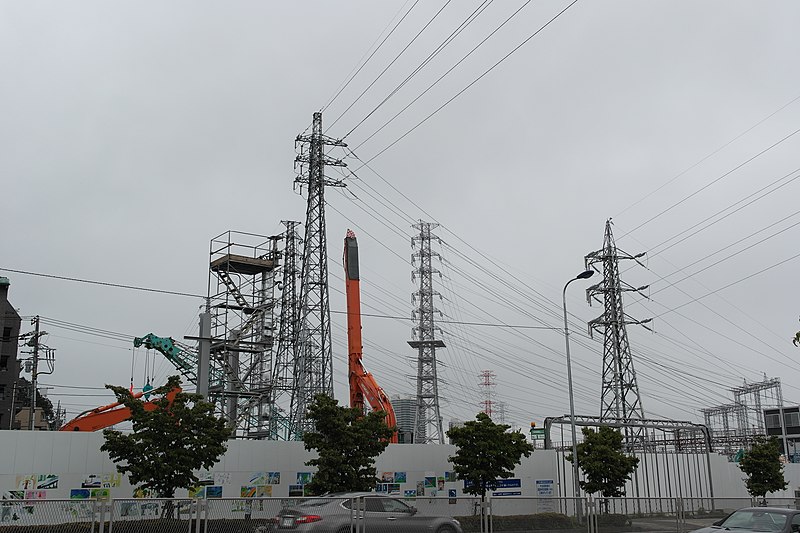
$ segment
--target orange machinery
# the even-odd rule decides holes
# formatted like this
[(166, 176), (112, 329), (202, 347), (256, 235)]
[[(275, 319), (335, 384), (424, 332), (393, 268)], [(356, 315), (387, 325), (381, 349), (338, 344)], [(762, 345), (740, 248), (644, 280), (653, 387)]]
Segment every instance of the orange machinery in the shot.
[[(354, 232), (348, 229), (344, 242), (344, 262), (347, 308), (347, 319), (350, 402), (350, 406), (359, 409), (364, 410), (366, 400), (373, 411), (383, 410), (386, 414), (385, 422), (390, 427), (396, 427), (396, 418), (393, 408), (387, 395), (377, 383), (374, 377), (365, 368), (362, 361), (362, 349), (360, 298), (360, 284), (357, 240)], [(398, 443), (398, 438), (396, 430), (390, 439), (390, 443)]]
[[(120, 402), (116, 402), (111, 404), (83, 412), (60, 428), (59, 431), (75, 431), (88, 432), (95, 431), (106, 428), (129, 419), (131, 415), (131, 411)], [(180, 388), (176, 387), (168, 392), (165, 396), (171, 404), (177, 393), (181, 392)], [(152, 411), (158, 408), (154, 401), (143, 402), (143, 406), (146, 411)], [(134, 398), (139, 398), (146, 393), (144, 391), (133, 395)]]

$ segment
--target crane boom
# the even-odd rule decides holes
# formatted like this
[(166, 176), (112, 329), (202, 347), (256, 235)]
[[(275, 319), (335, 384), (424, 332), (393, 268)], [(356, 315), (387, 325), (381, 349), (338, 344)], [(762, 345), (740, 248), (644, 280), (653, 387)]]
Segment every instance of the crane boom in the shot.
[[(131, 411), (120, 402), (117, 402), (85, 411), (61, 427), (58, 431), (75, 431), (88, 432), (95, 431), (106, 428), (129, 419), (131, 415)], [(171, 405), (177, 393), (181, 392), (181, 388), (176, 388), (169, 391), (165, 396)], [(152, 411), (158, 408), (154, 400), (143, 403), (143, 408), (147, 411)], [(133, 395), (134, 398), (139, 398), (147, 393), (144, 391)]]
[[(373, 411), (384, 411), (386, 415), (385, 421), (387, 426), (396, 428), (396, 419), (394, 410), (388, 397), (382, 388), (378, 384), (373, 375), (367, 371), (363, 364), (362, 357), (361, 315), (360, 306), (360, 282), (357, 239), (353, 231), (348, 230), (344, 242), (344, 263), (347, 307), (348, 361), (350, 396), (350, 406), (364, 411), (365, 399)], [(398, 443), (397, 431), (395, 430), (389, 442)]]

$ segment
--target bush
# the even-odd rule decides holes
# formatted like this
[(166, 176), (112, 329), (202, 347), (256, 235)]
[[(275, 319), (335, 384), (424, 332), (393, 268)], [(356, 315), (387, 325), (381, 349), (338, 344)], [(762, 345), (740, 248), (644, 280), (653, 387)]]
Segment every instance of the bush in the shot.
[(610, 514), (601, 514), (597, 515), (597, 525), (600, 527), (622, 527), (631, 525), (630, 519), (627, 515), (623, 514)]
[[(563, 514), (550, 512), (527, 515), (499, 516), (492, 516), (493, 526), (496, 531), (516, 531), (539, 530), (557, 530), (578, 529), (581, 527), (574, 519)], [(480, 516), (462, 516), (457, 518), (461, 524), (464, 531), (468, 533), (471, 532), (480, 531)]]

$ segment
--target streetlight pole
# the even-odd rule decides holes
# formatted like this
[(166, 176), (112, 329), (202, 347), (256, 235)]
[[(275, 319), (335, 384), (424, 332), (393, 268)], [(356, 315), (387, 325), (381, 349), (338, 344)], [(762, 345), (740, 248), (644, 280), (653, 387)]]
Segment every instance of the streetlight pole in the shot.
[[(587, 279), (593, 275), (594, 271), (590, 270), (586, 270), (567, 282), (564, 286), (562, 293), (562, 297), (564, 318), (564, 327), (568, 381), (568, 388), (570, 412), (570, 419), (572, 443), (572, 450), (573, 484), (576, 509), (579, 509), (580, 488), (579, 485), (579, 473), (577, 449), (577, 443), (574, 404), (573, 384), (571, 366), (568, 321), (566, 302), (566, 290), (570, 283), (579, 279)], [(580, 519), (580, 513), (578, 510), (578, 516)]]

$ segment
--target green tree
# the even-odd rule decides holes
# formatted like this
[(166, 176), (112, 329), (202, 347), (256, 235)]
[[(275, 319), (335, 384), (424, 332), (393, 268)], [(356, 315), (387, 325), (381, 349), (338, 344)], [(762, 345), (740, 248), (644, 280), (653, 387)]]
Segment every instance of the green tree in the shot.
[(303, 438), (305, 450), (316, 450), (318, 457), (304, 463), (318, 468), (306, 490), (311, 494), (322, 494), (330, 492), (355, 491), (366, 491), (374, 489), (377, 480), (374, 459), (384, 451), (395, 429), (387, 427), (384, 420), (386, 413), (382, 411), (374, 411), (365, 414), (358, 409), (338, 405), (337, 401), (326, 395), (316, 395), (313, 403), (309, 407), (307, 417), (313, 422), (315, 430), (304, 433)]
[[(624, 453), (623, 446), (624, 439), (621, 432), (608, 426), (600, 426), (597, 431), (587, 427), (582, 428), (584, 441), (577, 445), (578, 465), (585, 475), (586, 480), (578, 483), (585, 492), (592, 494), (599, 492), (604, 498), (624, 496), (624, 486), (638, 466), (639, 459)], [(573, 456), (569, 453), (566, 460), (573, 461)]]
[(166, 394), (180, 385), (180, 378), (172, 375), (165, 385), (153, 390), (155, 410), (145, 410), (145, 402), (133, 396), (126, 388), (106, 385), (131, 412), (132, 433), (124, 433), (111, 429), (104, 430), (105, 443), (101, 447), (116, 464), (117, 471), (128, 475), (131, 484), (150, 490), (159, 497), (172, 498), (177, 488), (189, 488), (199, 481), (192, 471), (203, 468), (211, 468), (226, 449), (226, 442), (232, 433), (225, 421), (215, 417), (213, 404), (204, 401), (201, 395), (182, 392), (177, 393), (171, 403)]
[(739, 463), (740, 468), (747, 476), (745, 483), (747, 489), (751, 496), (764, 499), (767, 493), (785, 489), (789, 486), (784, 477), (783, 466), (780, 461), (781, 449), (779, 440), (775, 437), (765, 438), (758, 436), (749, 451), (745, 452)]
[(453, 470), (458, 478), (467, 482), (464, 491), (470, 494), (479, 495), (484, 502), (487, 490), (496, 489), (499, 478), (508, 478), (512, 476), (516, 465), (520, 464), (522, 456), (529, 457), (534, 448), (519, 431), (509, 432), (510, 425), (495, 424), (485, 412), (477, 413), (475, 421), (467, 421), (462, 427), (454, 427), (447, 431), (447, 436), (457, 448), (456, 454), (448, 459), (453, 465)]
[[(19, 377), (14, 390), (14, 400), (15, 414), (30, 408), (31, 382), (23, 377)], [(57, 424), (56, 415), (51, 401), (47, 397), (37, 393), (36, 398), (36, 408), (42, 412), (43, 418), (47, 423), (50, 430), (58, 430)], [(26, 427), (21, 429), (28, 429)]]

